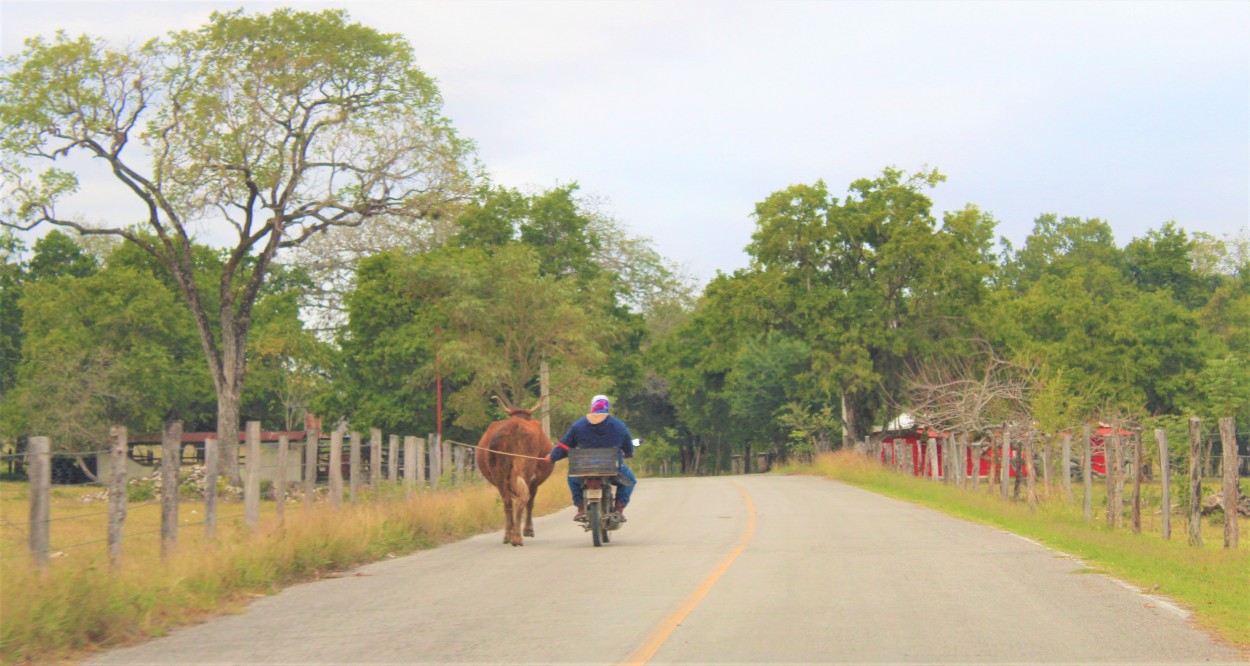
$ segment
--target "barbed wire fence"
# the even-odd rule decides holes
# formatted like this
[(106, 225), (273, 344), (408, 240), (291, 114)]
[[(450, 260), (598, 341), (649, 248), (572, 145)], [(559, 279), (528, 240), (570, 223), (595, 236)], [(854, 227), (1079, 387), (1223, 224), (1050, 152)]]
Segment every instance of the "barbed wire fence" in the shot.
[[(475, 475), (471, 445), (442, 440), (433, 432), (427, 437), (390, 435), (384, 439), (380, 429), (371, 429), (366, 443), (360, 433), (337, 429), (325, 435), (313, 427), (303, 432), (262, 434), (259, 422), (247, 422), (239, 449), (242, 487), (220, 486), (220, 448), (215, 437), (196, 434), (184, 439), (180, 421), (166, 423), (159, 440), (159, 457), (151, 448), (143, 455), (135, 455), (135, 447), (153, 444), (143, 436), (132, 442), (124, 426), (112, 428), (110, 448), (83, 452), (53, 451), (48, 437), (29, 437), (24, 451), (13, 450), (0, 454), (0, 464), (7, 462), (27, 474), (28, 487), (4, 488), (6, 494), (28, 493), (29, 515), (25, 522), (12, 515), (0, 518), (0, 530), (11, 530), (27, 543), (33, 566), (47, 572), (51, 557), (72, 549), (106, 545), (111, 566), (120, 566), (126, 539), (160, 534), (162, 559), (166, 559), (176, 546), (179, 529), (203, 527), (205, 539), (216, 540), (218, 523), (240, 520), (247, 531), (259, 531), (261, 496), (274, 501), (277, 524), (283, 523), (288, 502), (301, 500), (306, 511), (318, 506), (341, 507), (345, 499), (353, 506), (380, 493), (387, 483), (408, 496), (423, 488), (462, 485)], [(102, 491), (88, 498), (109, 503), (107, 509), (52, 516), (53, 469), (58, 465), (82, 465), (84, 460), (94, 460), (96, 480), (56, 483), (55, 488), (99, 487)], [(107, 515), (106, 536), (69, 543), (53, 543), (51, 526), (79, 520), (98, 520)], [(179, 523), (178, 508), (182, 494), (193, 492), (204, 500), (204, 520)], [(125, 530), (127, 516), (160, 506), (160, 529)], [(220, 515), (218, 500), (221, 493), (242, 499), (243, 511)], [(192, 446), (195, 464), (185, 477), (181, 474), (188, 445)], [(0, 561), (24, 558), (26, 553), (15, 551), (0, 555)], [(155, 464), (155, 470), (146, 474), (135, 473)], [(11, 545), (20, 541), (8, 537), (0, 541)], [(130, 503), (132, 493), (146, 499)]]

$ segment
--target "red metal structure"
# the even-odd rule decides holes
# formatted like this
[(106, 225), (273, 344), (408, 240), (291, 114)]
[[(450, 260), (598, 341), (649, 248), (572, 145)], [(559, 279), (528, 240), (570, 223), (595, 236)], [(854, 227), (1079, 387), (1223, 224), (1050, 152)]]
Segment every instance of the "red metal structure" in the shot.
[[(1100, 423), (1091, 428), (1091, 467), (1095, 475), (1106, 476), (1106, 441), (1113, 432), (1112, 426)], [(1072, 434), (1074, 441), (1074, 445), (1083, 446), (1083, 442), (1076, 441), (1083, 435), (1078, 431), (1077, 433), (1061, 433), (1061, 435)], [(1136, 434), (1131, 431), (1120, 429), (1117, 433), (1123, 438)]]
[[(897, 457), (902, 454), (906, 447), (910, 447), (912, 456), (912, 472), (914, 476), (941, 477), (944, 455), (940, 440), (951, 434), (922, 428), (906, 430), (882, 431), (872, 434), (882, 442), (881, 453), (881, 461), (886, 464), (897, 465)], [(1001, 452), (1001, 446), (993, 446), (983, 451), (978, 460), (974, 460), (972, 448), (964, 452), (964, 473), (969, 476), (977, 473), (980, 478), (993, 478)], [(932, 469), (926, 470), (921, 469), (930, 438), (940, 443), (934, 448), (937, 461), (936, 476)], [(1010, 452), (1012, 458), (1020, 457), (1020, 450), (1013, 446)], [(1015, 477), (1017, 472), (1014, 466), (1009, 469), (1009, 475)]]
[[(877, 432), (872, 434), (882, 442), (880, 457), (882, 464), (897, 465), (898, 456), (902, 454), (906, 447), (910, 447), (912, 456), (912, 473), (916, 476), (934, 476), (933, 471), (921, 469), (930, 438), (938, 440), (951, 434), (920, 428)], [(970, 449), (964, 453), (964, 471), (970, 477), (976, 470), (981, 478), (994, 478), (1001, 454), (1000, 433), (995, 433), (996, 445), (984, 449), (976, 462)], [(1106, 441), (1114, 431), (1111, 426), (1099, 423), (1091, 429), (1092, 450), (1091, 457), (1091, 467), (1095, 475), (1106, 476)], [(939, 444), (936, 449), (938, 477), (943, 469), (943, 450)], [(1015, 460), (1022, 454), (1014, 441), (1009, 456)], [(1120, 437), (1127, 437), (1135, 433), (1120, 428), (1119, 433)], [(1013, 478), (1018, 472), (1013, 465), (1008, 473)], [(1080, 439), (1081, 433), (1074, 433), (1074, 439)], [(1083, 446), (1082, 442), (1073, 442), (1077, 446)], [(1075, 462), (1079, 463), (1079, 455)]]

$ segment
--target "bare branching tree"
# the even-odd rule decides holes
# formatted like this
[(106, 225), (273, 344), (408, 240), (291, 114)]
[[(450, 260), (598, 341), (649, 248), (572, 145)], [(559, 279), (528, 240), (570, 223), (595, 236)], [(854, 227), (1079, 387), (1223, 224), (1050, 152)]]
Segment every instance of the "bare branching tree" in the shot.
[(942, 431), (970, 433), (981, 433), (1008, 423), (1018, 427), (1030, 427), (1029, 399), (1035, 385), (1034, 372), (1004, 359), (985, 344), (981, 344), (979, 353), (957, 357), (949, 356), (927, 359), (911, 366), (907, 374), (904, 399), (890, 401), (897, 410), (909, 412), (918, 424)]

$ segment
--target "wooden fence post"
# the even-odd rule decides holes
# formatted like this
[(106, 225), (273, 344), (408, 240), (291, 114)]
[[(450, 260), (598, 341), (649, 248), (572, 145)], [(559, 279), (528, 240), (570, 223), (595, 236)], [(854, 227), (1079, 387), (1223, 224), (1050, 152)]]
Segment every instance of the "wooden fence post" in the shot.
[(284, 524), (284, 518), (287, 493), (287, 468), (289, 457), (289, 438), (286, 434), (279, 436), (278, 449), (278, 466), (274, 484), (275, 511), (277, 520), (280, 526)]
[(1189, 510), (1188, 531), (1188, 540), (1190, 546), (1202, 547), (1201, 522), (1201, 443), (1200, 420), (1192, 417), (1189, 421), (1190, 453), (1190, 482), (1187, 490)]
[(1238, 478), (1239, 472), (1239, 461), (1236, 442), (1235, 423), (1232, 417), (1219, 418), (1219, 426), (1223, 449), (1222, 463), (1223, 467), (1224, 544), (1225, 549), (1237, 549), (1239, 540), (1239, 526), (1238, 522), (1239, 498)]
[(308, 428), (306, 434), (303, 487), (304, 491), (304, 507), (309, 510), (314, 504), (315, 494), (320, 433), (317, 428)]
[(1032, 429), (1031, 428), (1025, 432), (1022, 452), (1023, 458), (1023, 462), (1019, 473), (1023, 473), (1026, 477), (1027, 500), (1030, 510), (1036, 509), (1037, 501), (1036, 483), (1035, 479), (1036, 475), (1036, 470), (1034, 462), (1033, 437)]
[(210, 541), (215, 539), (217, 516), (217, 482), (220, 463), (220, 449), (217, 438), (210, 437), (205, 440), (205, 539)]
[(259, 529), (260, 500), (260, 469), (261, 465), (260, 440), (260, 421), (248, 421), (246, 425), (247, 455), (244, 494), (245, 513), (244, 517), (246, 526), (254, 531)]
[(1117, 515), (1119, 508), (1119, 500), (1116, 494), (1117, 485), (1116, 481), (1118, 465), (1117, 456), (1119, 446), (1118, 437), (1118, 424), (1113, 422), (1111, 432), (1104, 439), (1104, 456), (1106, 473), (1105, 477), (1106, 495), (1107, 500), (1105, 518), (1107, 528), (1114, 528), (1117, 523)]
[(181, 460), (182, 438), (182, 421), (170, 421), (163, 424), (162, 445), (161, 478), (162, 482), (161, 497), (161, 559), (166, 561), (176, 547), (179, 501), (178, 474)]
[(1044, 435), (1042, 453), (1042, 484), (1048, 500), (1051, 492), (1051, 481), (1050, 477), (1051, 469), (1051, 461), (1052, 435)]
[(1170, 521), (1171, 517), (1170, 480), (1170, 454), (1165, 431), (1161, 429), (1155, 429), (1155, 438), (1158, 445), (1161, 470), (1161, 509), (1162, 513), (1161, 524), (1162, 537), (1166, 540), (1170, 540), (1171, 534), (1171, 528)]
[(949, 435), (948, 445), (949, 461), (947, 468), (949, 472), (949, 482), (954, 483), (958, 487), (962, 488), (963, 485), (962, 480), (965, 459), (962, 453), (962, 442), (957, 435)]
[(971, 467), (968, 473), (970, 481), (973, 481), (973, 492), (979, 491), (981, 483), (981, 447), (968, 440), (969, 435), (964, 435), (964, 449), (968, 450), (968, 461)]
[(417, 465), (416, 461), (417, 451), (417, 438), (414, 436), (404, 436), (404, 447), (402, 473), (406, 494), (410, 494), (415, 490), (417, 481)]
[(349, 436), (349, 500), (354, 506), (358, 501), (359, 488), (361, 483), (361, 435), (357, 432), (352, 432)]
[[(440, 474), (451, 477), (454, 475), (453, 450), (454, 446), (449, 443), (442, 441), (440, 435), (439, 444), (441, 455), (441, 463)], [(454, 479), (451, 481), (454, 483)]]
[(435, 432), (429, 435), (430, 448), (429, 452), (430, 464), (430, 484), (432, 488), (438, 488), (442, 472), (442, 461), (441, 442), (439, 437)]
[(1088, 424), (1083, 427), (1083, 437), (1085, 444), (1083, 455), (1083, 516), (1086, 523), (1092, 522), (1092, 459), (1093, 437)]
[(1134, 467), (1134, 482), (1132, 504), (1132, 531), (1136, 534), (1141, 532), (1141, 488), (1143, 480), (1143, 466), (1144, 462), (1140, 432), (1133, 436), (1134, 449), (1133, 453)]
[(123, 426), (113, 426), (111, 430), (112, 438), (110, 450), (111, 475), (110, 480), (108, 527), (108, 548), (111, 567), (117, 568), (121, 563), (121, 546), (127, 507), (126, 459), (128, 447), (128, 430)]
[(47, 437), (38, 436), (29, 438), (28, 445), (27, 466), (30, 485), (30, 527), (29, 542), (31, 554), (36, 567), (46, 573), (49, 561), (51, 466), (50, 441)]
[(1001, 451), (1000, 476), (1000, 493), (1003, 498), (1009, 497), (1009, 483), (1011, 464), (1010, 430), (1006, 427), (1004, 427), (1002, 438)]
[(1070, 433), (1065, 433), (1062, 440), (1061, 449), (1063, 481), (1063, 486), (1066, 500), (1070, 503), (1074, 501), (1071, 480), (1071, 444), (1072, 438)]
[(426, 452), (427, 454), (426, 440), (422, 438), (416, 438), (417, 448), (415, 463), (416, 472), (415, 474), (417, 482), (420, 487), (425, 487), (428, 478), (426, 472), (427, 465)]
[(376, 428), (370, 428), (370, 449), (369, 484), (371, 488), (376, 490), (380, 484), (383, 466), (382, 457), (382, 434), (380, 429)]
[(1120, 437), (1120, 426), (1115, 426), (1115, 527), (1124, 527), (1124, 468), (1129, 460), (1128, 442), (1125, 441), (1125, 437)]
[(329, 487), (329, 498), (333, 507), (337, 508), (341, 506), (343, 491), (342, 458), (343, 434), (342, 429), (335, 429), (331, 434), (331, 441), (329, 455), (328, 483)]
[(399, 480), (398, 472), (399, 456), (398, 448), (399, 446), (399, 435), (393, 434), (389, 436), (389, 454), (387, 464), (387, 472), (386, 476), (388, 481), (394, 482)]

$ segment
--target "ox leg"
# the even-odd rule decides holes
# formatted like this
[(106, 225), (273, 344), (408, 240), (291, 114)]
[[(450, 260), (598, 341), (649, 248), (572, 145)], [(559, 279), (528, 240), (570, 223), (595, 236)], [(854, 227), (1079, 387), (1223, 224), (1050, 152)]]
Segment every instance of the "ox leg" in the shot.
[(512, 543), (512, 537), (514, 528), (513, 523), (513, 499), (505, 492), (501, 494), (504, 507), (505, 519), (505, 528), (503, 538), (503, 543), (506, 544)]
[(511, 519), (513, 540), (510, 542), (515, 546), (522, 546), (522, 527), (524, 523), (525, 509), (531, 498), (528, 485), (522, 476), (517, 475), (513, 481), (512, 488)]
[(534, 537), (534, 530), (532, 518), (532, 513), (536, 497), (536, 491), (530, 495), (525, 510), (524, 536), (529, 537)]

